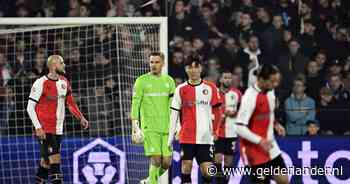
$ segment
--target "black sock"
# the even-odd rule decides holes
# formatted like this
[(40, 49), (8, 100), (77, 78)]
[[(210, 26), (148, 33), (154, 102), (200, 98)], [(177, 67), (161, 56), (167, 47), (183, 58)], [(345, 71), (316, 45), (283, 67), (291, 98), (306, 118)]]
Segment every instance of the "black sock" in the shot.
[(184, 184), (191, 183), (191, 175), (189, 174), (183, 174), (182, 172), (181, 177), (181, 183)]
[(230, 168), (233, 168), (230, 166), (225, 166), (224, 164), (224, 170), (229, 174), (225, 175), (223, 173), (224, 177), (224, 184), (228, 184), (230, 176), (232, 176), (230, 175), (235, 173), (233, 172), (227, 172), (231, 170)]
[(48, 169), (43, 167), (40, 165), (37, 172), (36, 177), (36, 184), (44, 184), (45, 182), (48, 178)]
[(63, 182), (63, 176), (60, 170), (60, 164), (51, 164), (50, 167), (50, 179), (52, 183), (53, 184), (62, 184)]
[(217, 172), (214, 178), (215, 178), (217, 184), (224, 184), (224, 177), (222, 172), (222, 168), (221, 164), (217, 164), (216, 162), (215, 166), (217, 170)]
[(210, 177), (206, 176), (202, 176), (202, 178), (203, 184), (212, 184), (212, 177), (208, 176)]

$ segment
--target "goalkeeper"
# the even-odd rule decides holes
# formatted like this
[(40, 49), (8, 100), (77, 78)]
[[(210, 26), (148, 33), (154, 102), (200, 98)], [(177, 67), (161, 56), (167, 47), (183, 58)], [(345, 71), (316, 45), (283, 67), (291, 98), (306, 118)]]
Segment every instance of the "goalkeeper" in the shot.
[(134, 87), (134, 91), (132, 99), (132, 108), (131, 112), (132, 124), (132, 142), (139, 144), (143, 142), (144, 146), (145, 155), (150, 158), (150, 162), (149, 175), (148, 179), (151, 184), (155, 184), (158, 183), (158, 178), (170, 167), (172, 151), (167, 143), (169, 130), (170, 112), (170, 101), (175, 89), (175, 82), (170, 76), (161, 74), (162, 68), (164, 65), (164, 54), (159, 52), (154, 52), (150, 54), (149, 60), (150, 72), (141, 76), (136, 79)]

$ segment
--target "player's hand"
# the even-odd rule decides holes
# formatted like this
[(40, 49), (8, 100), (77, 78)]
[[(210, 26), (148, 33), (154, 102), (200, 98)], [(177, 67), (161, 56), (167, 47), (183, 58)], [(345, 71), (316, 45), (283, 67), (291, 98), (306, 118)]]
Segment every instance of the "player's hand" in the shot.
[(274, 127), (274, 128), (279, 136), (285, 136), (286, 135), (286, 131), (284, 127), (279, 123), (276, 123)]
[(134, 120), (132, 123), (132, 142), (135, 144), (139, 144), (143, 143), (144, 136), (142, 131), (139, 126), (139, 122), (138, 120)]
[(272, 142), (271, 140), (268, 140), (264, 138), (263, 137), (259, 143), (260, 146), (267, 152), (273, 147)]
[(85, 129), (87, 129), (89, 126), (89, 122), (84, 118), (86, 117), (82, 117), (80, 121), (81, 126)]
[(40, 139), (45, 139), (46, 137), (44, 130), (41, 128), (35, 130), (36, 134), (36, 136)]

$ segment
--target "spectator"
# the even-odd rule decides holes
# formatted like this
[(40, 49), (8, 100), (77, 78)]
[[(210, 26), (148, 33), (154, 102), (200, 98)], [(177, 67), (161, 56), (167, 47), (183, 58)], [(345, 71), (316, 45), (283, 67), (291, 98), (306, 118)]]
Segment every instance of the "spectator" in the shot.
[[(79, 2), (76, 0), (69, 0), (69, 6), (68, 17), (78, 17), (80, 14), (80, 10), (79, 6), (80, 6)], [(58, 13), (59, 16), (62, 13)]]
[(319, 47), (319, 45), (315, 36), (315, 32), (316, 28), (311, 20), (305, 20), (304, 23), (304, 27), (303, 34), (301, 35), (299, 40), (301, 40), (301, 50), (304, 55), (309, 58), (310, 58), (315, 54)]
[(319, 100), (319, 92), (322, 87), (325, 84), (323, 76), (319, 73), (320, 70), (318, 65), (316, 61), (310, 61), (307, 66), (306, 79), (306, 94), (313, 99), (318, 102)]
[(4, 87), (0, 87), (0, 135), (8, 135), (9, 131), (9, 122), (10, 114), (14, 112), (15, 108), (14, 94), (11, 88)]
[(237, 31), (234, 30), (234, 34), (233, 37), (237, 40), (238, 40), (240, 45), (242, 48), (246, 48), (247, 46), (247, 45), (246, 41), (249, 36), (255, 34), (255, 32), (252, 25), (253, 24), (252, 15), (248, 12), (243, 12), (241, 15), (240, 19), (241, 21), (239, 25), (239, 29), (235, 30)]
[(224, 68), (231, 70), (232, 70), (234, 65), (239, 64), (236, 62), (238, 62), (237, 58), (238, 50), (239, 48), (235, 39), (231, 37), (224, 39), (222, 46), (217, 49), (214, 54), (216, 56), (217, 56), (220, 62), (221, 67)]
[(300, 46), (299, 42), (294, 39), (289, 42), (289, 52), (281, 55), (278, 60), (278, 66), (283, 76), (282, 82), (281, 84), (281, 88), (287, 91), (291, 90), (290, 89), (290, 84), (293, 83), (294, 78), (296, 74), (303, 73), (308, 62), (307, 58), (303, 55), (301, 54), (299, 50)]
[(243, 92), (243, 88), (244, 90), (246, 86), (245, 85), (243, 82), (243, 69), (240, 65), (236, 65), (233, 67), (233, 71), (232, 73), (235, 77), (236, 75), (238, 79), (236, 80), (238, 80), (240, 84), (239, 85), (235, 85), (238, 86), (238, 88), (242, 89)]
[(0, 86), (5, 86), (7, 83), (11, 78), (11, 68), (7, 60), (7, 58), (4, 52), (0, 50)]
[(343, 135), (344, 132), (350, 130), (347, 125), (346, 127), (344, 126), (348, 124), (345, 120), (346, 116), (344, 112), (335, 102), (332, 92), (332, 90), (326, 87), (323, 87), (320, 92), (320, 99), (321, 99), (316, 116), (320, 123), (320, 129), (322, 133), (322, 134), (329, 135)]
[(169, 30), (173, 30), (169, 32), (169, 40), (173, 40), (174, 36), (180, 36), (186, 38), (187, 38), (192, 35), (191, 34), (194, 29), (191, 18), (189, 16), (185, 11), (186, 11), (185, 7), (186, 5), (184, 0), (176, 0), (175, 3), (174, 13), (169, 19)]
[(283, 23), (282, 16), (277, 14), (278, 15), (274, 15), (272, 21), (272, 25), (264, 31), (261, 37), (262, 41), (262, 48), (264, 48), (263, 52), (266, 53), (271, 61), (274, 61), (276, 56), (276, 51), (278, 54), (278, 49), (280, 49), (282, 45), (283, 35)]
[(248, 87), (256, 82), (256, 78), (254, 74), (260, 65), (265, 63), (266, 62), (264, 57), (259, 47), (259, 41), (257, 36), (253, 35), (252, 35), (247, 39), (248, 47), (243, 49), (239, 52), (238, 59), (239, 62), (243, 69), (243, 82), (248, 85), (246, 86)]
[(349, 103), (350, 98), (350, 94), (349, 91), (345, 90), (344, 87), (342, 80), (342, 76), (339, 74), (333, 74), (329, 77), (329, 81), (328, 85), (331, 90), (336, 102), (337, 102), (340, 104), (346, 105), (346, 107)]
[(176, 50), (175, 49), (171, 56), (171, 58), (169, 64), (169, 75), (173, 77), (173, 78), (177, 78), (184, 79), (186, 78), (186, 74), (184, 68), (184, 56), (183, 52), (179, 49)]
[(286, 127), (287, 135), (305, 135), (305, 134), (307, 130), (307, 126), (306, 122), (310, 120), (315, 120), (315, 101), (306, 95), (305, 92), (306, 87), (305, 86), (305, 81), (304, 76), (298, 76), (294, 81), (293, 86), (293, 90), (291, 96), (285, 101), (286, 123)]
[(220, 73), (220, 65), (217, 59), (218, 58), (209, 58), (208, 61), (206, 75), (208, 77), (204, 78), (209, 81), (211, 81), (216, 84), (219, 79), (221, 74)]
[(320, 130), (319, 123), (318, 124), (317, 120), (310, 120), (306, 122), (307, 126), (307, 130), (306, 135), (311, 136), (315, 136), (320, 135), (319, 130)]
[(254, 25), (256, 32), (259, 36), (267, 30), (271, 25), (271, 15), (267, 7), (266, 6), (262, 6), (257, 8), (257, 19)]
[(289, 0), (279, 0), (277, 5), (275, 9), (276, 9), (276, 12), (282, 16), (283, 24), (288, 27), (292, 27), (297, 25), (296, 24), (298, 17), (298, 8), (296, 5), (296, 4)]
[(91, 12), (89, 6), (89, 4), (81, 4), (80, 6), (80, 10), (78, 11), (80, 11), (79, 15), (81, 16), (79, 17), (89, 17)]
[(319, 51), (318, 52), (315, 57), (315, 61), (317, 62), (319, 69), (320, 72), (319, 72), (321, 76), (325, 76), (327, 71), (326, 72), (326, 68), (325, 66), (329, 64), (327, 60), (327, 56), (325, 51), (321, 50)]

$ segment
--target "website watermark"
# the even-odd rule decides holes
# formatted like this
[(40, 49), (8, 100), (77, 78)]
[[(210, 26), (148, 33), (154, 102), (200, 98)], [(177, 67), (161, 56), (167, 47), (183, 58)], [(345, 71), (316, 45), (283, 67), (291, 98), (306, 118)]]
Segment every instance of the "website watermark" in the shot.
[[(230, 175), (239, 176), (249, 176), (251, 175), (260, 177), (280, 175), (284, 175), (303, 176), (307, 175), (310, 176), (342, 176), (344, 172), (343, 170), (343, 166), (338, 167), (340, 168), (328, 167), (300, 167), (291, 166), (287, 167), (273, 167), (261, 168), (253, 169), (249, 167), (238, 167), (222, 168), (222, 170), (220, 170), (220, 174), (227, 176), (232, 176)], [(207, 169), (209, 175), (213, 176), (217, 175), (219, 171), (218, 168), (214, 165), (210, 165), (212, 166)]]

